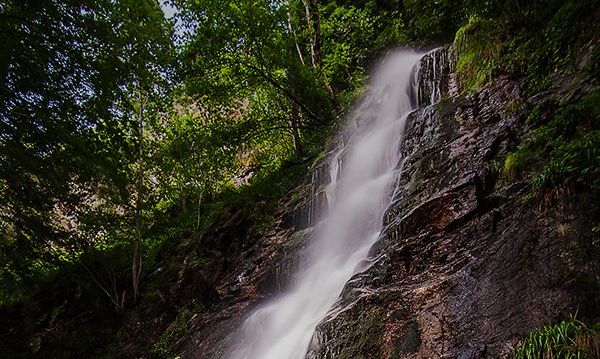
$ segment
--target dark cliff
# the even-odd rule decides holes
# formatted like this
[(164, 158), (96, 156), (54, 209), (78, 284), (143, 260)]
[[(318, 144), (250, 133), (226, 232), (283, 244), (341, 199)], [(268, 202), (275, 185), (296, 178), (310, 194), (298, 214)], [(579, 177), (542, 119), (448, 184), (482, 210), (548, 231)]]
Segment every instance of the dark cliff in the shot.
[[(386, 215), (385, 229), (370, 255), (371, 264), (348, 283), (331, 314), (319, 324), (308, 354), (308, 358), (483, 358), (510, 357), (517, 343), (532, 330), (545, 324), (557, 322), (574, 314), (592, 321), (598, 320), (600, 295), (600, 252), (592, 230), (599, 217), (598, 201), (594, 194), (586, 191), (564, 191), (545, 201), (530, 195), (529, 178), (511, 179), (502, 173), (501, 162), (525, 140), (532, 126), (525, 118), (547, 96), (561, 97), (562, 101), (576, 101), (594, 83), (578, 84), (578, 91), (563, 90), (556, 93), (526, 97), (517, 79), (499, 77), (479, 91), (468, 95), (458, 95), (452, 55), (447, 48), (426, 55), (421, 64), (420, 109), (410, 115), (402, 148), (405, 155), (392, 204)], [(232, 334), (251, 308), (284, 288), (291, 272), (302, 259), (303, 240), (310, 232), (311, 218), (322, 205), (317, 184), (327, 183), (325, 161), (319, 159), (313, 167), (312, 176), (280, 210), (277, 226), (234, 260), (231, 274), (222, 277), (217, 286), (221, 301), (206, 313), (192, 320), (193, 336), (181, 347), (182, 357), (221, 358)]]

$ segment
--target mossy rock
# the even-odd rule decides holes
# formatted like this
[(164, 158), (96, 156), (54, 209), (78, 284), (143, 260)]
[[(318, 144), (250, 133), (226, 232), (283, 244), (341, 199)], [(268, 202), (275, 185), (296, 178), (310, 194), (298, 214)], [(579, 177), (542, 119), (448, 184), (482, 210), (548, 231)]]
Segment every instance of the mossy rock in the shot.
[(313, 231), (313, 227), (309, 227), (295, 232), (284, 242), (283, 248), (288, 250), (292, 249), (296, 249), (305, 245), (307, 240), (311, 235)]

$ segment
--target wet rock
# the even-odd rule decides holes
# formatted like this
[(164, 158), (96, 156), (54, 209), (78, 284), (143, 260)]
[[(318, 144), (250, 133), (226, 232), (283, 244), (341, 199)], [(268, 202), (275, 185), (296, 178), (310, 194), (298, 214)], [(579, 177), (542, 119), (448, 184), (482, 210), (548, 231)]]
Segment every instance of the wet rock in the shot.
[[(518, 200), (525, 189), (524, 183), (499, 184), (493, 162), (501, 158), (521, 141), (527, 131), (523, 113), (511, 113), (506, 108), (525, 103), (517, 82), (500, 78), (482, 91), (464, 98), (450, 97), (426, 108), (414, 112), (409, 118), (402, 150), (405, 156), (399, 167), (399, 176), (392, 204), (385, 217), (386, 226), (378, 243), (370, 250), (371, 264), (349, 282), (329, 316), (319, 324), (312, 343), (310, 358), (340, 358), (344, 349), (357, 357), (382, 358), (509, 358), (518, 340), (534, 328), (562, 319), (578, 310), (591, 318), (599, 317), (600, 291), (600, 253), (597, 248), (591, 250), (591, 225), (583, 219), (598, 213), (590, 199), (574, 199), (569, 206), (539, 210)], [(358, 313), (371, 313), (378, 310), (381, 315), (376, 331), (357, 320)], [(355, 341), (363, 335), (379, 343), (372, 356)], [(452, 92), (450, 84), (440, 87)]]
[[(309, 359), (374, 358), (509, 358), (516, 343), (532, 329), (564, 318), (573, 313), (589, 318), (600, 318), (600, 249), (592, 243), (592, 224), (598, 222), (598, 207), (593, 199), (581, 194), (559, 207), (541, 209), (521, 201), (526, 183), (500, 183), (494, 164), (520, 143), (527, 133), (524, 108), (540, 99), (524, 99), (517, 81), (500, 77), (480, 92), (463, 97), (458, 95), (451, 56), (441, 49), (424, 57), (421, 76), (415, 79), (422, 89), (419, 102), (426, 106), (409, 114), (402, 146), (403, 161), (397, 164), (398, 178), (384, 221), (385, 227), (369, 256), (343, 290), (338, 301), (317, 328), (307, 355)], [(296, 200), (281, 207), (280, 220), (274, 229), (241, 254), (216, 283), (222, 301), (194, 322), (194, 335), (181, 350), (183, 358), (224, 358), (233, 333), (253, 307), (281, 290), (299, 261), (317, 212), (326, 210), (326, 200), (318, 195), (330, 180), (326, 166), (328, 154), (313, 167), (310, 181), (297, 190)], [(338, 141), (345, 141), (342, 133)]]
[(400, 229), (401, 233), (396, 233), (395, 236), (413, 234), (425, 225), (430, 225), (439, 230), (445, 230), (459, 222), (477, 209), (477, 192), (475, 184), (469, 184), (462, 186), (458, 186), (440, 194), (436, 195), (415, 207), (410, 212), (400, 219), (394, 227)]
[[(220, 275), (215, 284), (220, 300), (203, 313), (192, 320), (190, 326), (191, 337), (180, 345), (179, 351), (182, 358), (216, 359), (225, 358), (228, 350), (235, 339), (235, 333), (247, 315), (259, 304), (278, 294), (290, 284), (298, 267), (304, 260), (304, 250), (312, 232), (314, 219), (328, 206), (323, 195), (323, 187), (330, 181), (326, 164), (329, 157), (325, 156), (316, 161), (311, 170), (309, 180), (294, 191), (287, 201), (281, 203), (274, 226), (265, 236), (254, 240), (252, 246), (238, 251), (235, 257), (232, 253), (228, 257), (231, 262), (226, 271), (219, 271)], [(224, 229), (216, 232), (217, 238), (228, 238), (233, 234)], [(227, 240), (215, 239), (227, 243)]]

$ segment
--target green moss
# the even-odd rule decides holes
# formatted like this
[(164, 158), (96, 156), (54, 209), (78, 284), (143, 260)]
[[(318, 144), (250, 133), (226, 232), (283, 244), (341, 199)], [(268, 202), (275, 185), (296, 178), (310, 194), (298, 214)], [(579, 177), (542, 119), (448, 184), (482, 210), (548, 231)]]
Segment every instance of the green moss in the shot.
[(539, 161), (541, 154), (537, 151), (525, 146), (507, 155), (504, 160), (501, 171), (503, 179), (510, 180), (515, 180), (523, 178), (526, 173)]
[(303, 243), (301, 242), (304, 242), (306, 237), (310, 236), (314, 228), (310, 227), (305, 229), (294, 232), (288, 239), (284, 244), (284, 248), (288, 249), (292, 249), (297, 247)]
[(548, 99), (548, 100), (540, 102), (539, 104), (534, 107), (528, 116), (526, 120), (526, 124), (532, 125), (539, 124), (540, 120), (548, 116), (548, 114), (552, 112), (556, 109), (557, 105), (556, 101), (552, 99)]
[(359, 328), (361, 335), (357, 337), (345, 348), (339, 353), (338, 358), (341, 359), (363, 359), (380, 357), (380, 345), (382, 333), (381, 322), (382, 318), (380, 312), (376, 310), (372, 310), (374, 311), (362, 316)]
[(593, 237), (592, 238), (592, 245), (596, 246), (600, 246), (600, 225), (596, 225), (596, 226), (592, 228)]
[(332, 353), (339, 353), (334, 357), (337, 359), (359, 359), (378, 358), (382, 357), (381, 352), (381, 343), (384, 327), (385, 317), (383, 309), (378, 307), (363, 307), (352, 315), (355, 315), (352, 319), (348, 318), (342, 322), (347, 323), (342, 327), (335, 328), (335, 332), (337, 337), (334, 343), (326, 343), (321, 347), (317, 349), (320, 356), (329, 358), (332, 357)]
[(573, 318), (554, 325), (549, 325), (531, 332), (519, 345), (514, 354), (515, 359), (563, 358), (567, 359), (592, 358), (597, 358), (599, 354), (598, 349), (600, 346), (600, 334), (597, 324), (595, 328), (589, 328), (583, 323)]
[(188, 322), (192, 316), (192, 312), (185, 308), (183, 308), (179, 313), (176, 318), (163, 333), (159, 339), (154, 345), (151, 352), (153, 358), (168, 359), (175, 359), (180, 358), (172, 353), (173, 346), (188, 333)]
[(498, 24), (493, 20), (479, 18), (471, 15), (467, 24), (460, 28), (456, 33), (453, 45), (453, 50), (456, 56), (456, 71), (458, 78), (461, 92), (471, 92), (479, 89), (491, 79), (493, 73), (499, 66), (500, 52), (502, 48), (501, 34)]
[(504, 116), (508, 117), (517, 115), (523, 112), (524, 106), (520, 101), (515, 100), (511, 100), (507, 105), (504, 110)]
[(419, 348), (421, 344), (421, 339), (419, 330), (418, 325), (415, 321), (412, 321), (407, 324), (404, 336), (400, 338), (394, 342), (394, 353), (399, 357), (406, 354), (415, 353)]

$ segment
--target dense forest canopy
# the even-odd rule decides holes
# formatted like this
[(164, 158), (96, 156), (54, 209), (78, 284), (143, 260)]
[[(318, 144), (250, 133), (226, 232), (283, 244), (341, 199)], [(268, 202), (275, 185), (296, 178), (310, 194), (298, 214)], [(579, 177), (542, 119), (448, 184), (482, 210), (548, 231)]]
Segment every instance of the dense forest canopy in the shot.
[[(0, 218), (0, 305), (11, 305), (31, 295), (58, 276), (65, 275), (102, 299), (102, 304), (119, 311), (138, 302), (147, 278), (166, 243), (199, 235), (226, 216), (241, 210), (259, 233), (267, 228), (278, 199), (300, 182), (311, 160), (318, 154), (352, 102), (363, 91), (370, 68), (379, 56), (396, 47), (428, 49), (453, 43), (461, 93), (474, 91), (499, 74), (523, 79), (524, 90), (532, 94), (551, 88), (555, 77), (573, 72), (579, 49), (595, 43), (597, 6), (592, 1), (550, 0), (523, 1), (425, 0), (275, 0), (174, 0), (168, 3), (177, 10), (176, 19), (166, 19), (157, 0), (6, 0), (0, 6)], [(582, 148), (547, 145), (543, 132), (530, 146), (541, 148), (535, 160), (560, 161), (563, 152), (574, 179), (582, 170), (598, 175), (597, 158), (581, 164), (573, 160), (573, 151), (591, 151), (599, 136), (590, 138), (592, 145), (581, 145), (579, 136), (566, 138)], [(597, 108), (584, 104), (577, 108), (586, 113), (586, 129), (597, 132)], [(598, 74), (596, 46), (592, 68), (585, 69), (592, 77)], [(598, 181), (581, 180), (582, 185), (598, 190)], [(529, 156), (528, 149), (520, 149), (512, 159)], [(552, 181), (561, 181), (560, 174), (553, 173)]]
[(104, 245), (105, 239), (123, 231), (125, 236), (132, 209), (132, 190), (137, 141), (137, 118), (142, 115), (141, 100), (165, 97), (173, 68), (170, 63), (172, 24), (166, 21), (158, 4), (151, 1), (67, 1), (10, 1), (2, 5), (2, 94), (0, 107), (2, 134), (0, 162), (2, 177), (2, 227), (1, 274), (9, 292), (14, 284), (53, 268), (91, 247)]

